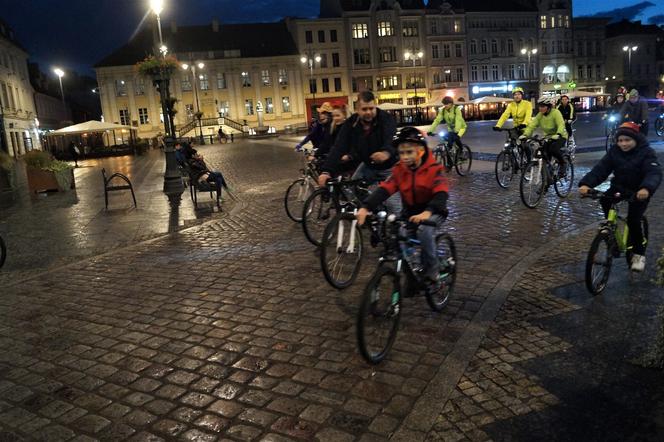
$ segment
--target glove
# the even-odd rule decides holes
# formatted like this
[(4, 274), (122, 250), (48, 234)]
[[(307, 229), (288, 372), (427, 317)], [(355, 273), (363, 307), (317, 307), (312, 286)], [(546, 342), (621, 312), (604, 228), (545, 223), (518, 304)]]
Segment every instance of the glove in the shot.
[(527, 138), (526, 135), (520, 135), (518, 139), (521, 140), (525, 140)]
[(427, 133), (428, 136), (432, 136), (435, 134), (433, 132), (429, 131)]
[(499, 131), (502, 129), (497, 126), (494, 126), (492, 129), (495, 131)]
[(554, 140), (558, 140), (560, 137), (560, 135), (558, 134), (556, 134), (550, 137), (552, 138), (550, 139)]
[(295, 151), (297, 152), (301, 152), (302, 150), (302, 146), (301, 144), (297, 144), (295, 147)]

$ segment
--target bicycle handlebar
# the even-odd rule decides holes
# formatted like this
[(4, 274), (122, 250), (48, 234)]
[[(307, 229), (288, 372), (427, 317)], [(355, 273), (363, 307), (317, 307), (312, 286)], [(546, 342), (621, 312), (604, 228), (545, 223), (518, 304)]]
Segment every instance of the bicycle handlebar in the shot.
[(590, 189), (585, 195), (581, 195), (581, 198), (588, 198), (596, 200), (603, 198), (609, 198), (617, 200), (626, 195), (625, 201), (631, 202), (635, 199), (636, 195), (635, 193), (625, 192), (624, 193), (618, 192), (612, 194), (594, 189)]

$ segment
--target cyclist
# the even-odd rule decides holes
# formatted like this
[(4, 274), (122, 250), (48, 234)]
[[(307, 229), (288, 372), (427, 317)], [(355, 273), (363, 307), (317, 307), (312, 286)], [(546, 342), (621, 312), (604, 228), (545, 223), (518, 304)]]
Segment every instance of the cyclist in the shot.
[(453, 98), (448, 96), (445, 96), (442, 101), (443, 106), (440, 110), (436, 118), (433, 122), (429, 130), (428, 135), (433, 135), (437, 126), (443, 122), (447, 124), (449, 131), (448, 138), (450, 142), (454, 142), (461, 148), (461, 138), (467, 130), (467, 125), (463, 117), (460, 106), (454, 105)]
[(640, 97), (638, 92), (636, 89), (632, 89), (627, 100), (623, 105), (620, 111), (620, 114), (623, 121), (630, 121), (640, 125), (640, 133), (647, 137), (648, 133), (648, 104), (647, 100)]
[(617, 94), (611, 106), (609, 113), (615, 114), (619, 114), (625, 102), (625, 95), (623, 94)]
[(538, 109), (539, 113), (533, 118), (520, 137), (521, 140), (531, 137), (536, 128), (540, 128), (544, 133), (546, 140), (543, 145), (543, 149), (548, 155), (557, 159), (560, 165), (559, 172), (559, 178), (565, 177), (567, 166), (562, 151), (568, 135), (563, 117), (559, 110), (553, 108), (553, 98), (541, 98), (538, 102)]
[(500, 129), (510, 116), (513, 120), (513, 127), (517, 128), (520, 126), (529, 124), (532, 118), (533, 111), (531, 102), (527, 100), (524, 100), (524, 90), (520, 87), (515, 87), (512, 91), (514, 101), (509, 103), (493, 129), (496, 130)]
[(572, 123), (576, 120), (576, 116), (574, 106), (570, 102), (570, 98), (566, 95), (562, 95), (560, 100), (560, 104), (556, 107), (561, 113), (565, 122), (565, 126), (568, 134), (568, 138), (572, 136)]
[[(403, 206), (402, 216), (407, 217), (411, 223), (418, 224), (424, 220), (440, 222), (445, 211), (448, 194), (448, 185), (444, 172), (443, 166), (437, 163), (427, 147), (426, 139), (420, 131), (414, 127), (404, 127), (395, 135), (392, 144), (398, 150), (400, 161), (392, 170), (392, 175), (388, 180), (383, 182), (378, 189), (371, 193), (357, 213), (358, 224), (363, 225), (370, 209), (374, 210), (391, 195), (399, 192), (402, 198)], [(439, 271), (439, 264), (436, 254), (435, 235), (436, 227), (419, 225), (417, 229), (417, 236), (421, 244), (423, 271), (424, 276), (432, 283), (437, 282)]]
[(329, 131), (331, 121), (332, 105), (328, 102), (324, 102), (317, 110), (319, 116), (318, 120), (315, 120), (311, 126), (309, 132), (301, 142), (296, 145), (295, 150), (300, 151), (307, 142), (311, 141), (314, 149), (320, 148), (326, 131)]
[[(606, 180), (613, 173), (610, 188), (605, 192), (611, 195), (620, 192), (629, 192), (635, 194), (636, 199), (629, 202), (627, 221), (630, 237), (630, 242), (634, 253), (631, 264), (631, 271), (643, 271), (645, 267), (645, 246), (641, 224), (641, 220), (647, 208), (650, 199), (659, 186), (662, 180), (662, 171), (655, 151), (650, 147), (646, 138), (639, 130), (639, 126), (632, 122), (625, 122), (617, 129), (617, 142), (591, 171), (579, 181), (579, 193), (583, 195)], [(601, 199), (601, 204), (606, 216), (611, 206), (611, 199)], [(622, 199), (631, 196), (626, 194)]]

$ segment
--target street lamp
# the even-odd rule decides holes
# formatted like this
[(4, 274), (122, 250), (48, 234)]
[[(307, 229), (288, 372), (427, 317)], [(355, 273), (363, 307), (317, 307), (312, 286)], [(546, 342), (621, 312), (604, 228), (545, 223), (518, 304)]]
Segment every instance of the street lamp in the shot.
[(159, 48), (164, 47), (163, 42), (162, 32), (161, 28), (160, 15), (163, 10), (164, 0), (150, 0), (150, 7), (155, 14), (157, 19), (158, 28), (159, 42)]
[(629, 46), (627, 45), (622, 48), (623, 51), (628, 53), (628, 72), (631, 73), (631, 60), (632, 52), (636, 52), (638, 48), (638, 46), (637, 45)]
[(530, 49), (526, 48), (522, 48), (521, 50), (521, 54), (523, 55), (527, 55), (528, 62), (527, 65), (528, 73), (527, 77), (530, 83), (531, 79), (532, 81), (531, 56), (532, 56), (536, 55), (538, 51), (536, 48)]
[[(416, 53), (412, 53), (409, 51), (404, 52), (404, 58), (406, 61), (410, 59), (413, 64), (413, 68), (417, 67), (416, 66), (416, 61), (423, 59), (424, 54), (421, 50)], [(415, 118), (416, 122), (419, 122), (419, 100), (417, 92), (418, 80), (417, 72), (415, 72), (414, 77), (414, 92), (415, 98), (414, 96), (415, 106)]]
[(63, 101), (64, 117), (66, 120), (67, 116), (67, 109), (65, 101), (62, 79), (62, 78), (65, 74), (63, 70), (57, 67), (53, 69), (53, 71), (57, 76), (59, 80), (59, 82), (61, 93), (62, 103)]
[(307, 55), (303, 55), (300, 60), (303, 65), (308, 65), (310, 73), (309, 81), (310, 89), (313, 95), (313, 101), (314, 113), (316, 108), (316, 92), (317, 86), (314, 82), (312, 87), (314, 63), (320, 63), (322, 59), (320, 55), (315, 55), (312, 57)]
[[(196, 69), (203, 69), (205, 66), (205, 64), (201, 62), (197, 63), (193, 63), (190, 65), (185, 63), (181, 65), (184, 70), (190, 70), (192, 74), (193, 89), (196, 102), (197, 110), (196, 116), (198, 120), (199, 126), (199, 142), (201, 145), (205, 144), (203, 135), (201, 119), (201, 112), (197, 85), (196, 81), (197, 77), (196, 73)], [(204, 75), (200, 75), (198, 80), (202, 80), (203, 76)]]

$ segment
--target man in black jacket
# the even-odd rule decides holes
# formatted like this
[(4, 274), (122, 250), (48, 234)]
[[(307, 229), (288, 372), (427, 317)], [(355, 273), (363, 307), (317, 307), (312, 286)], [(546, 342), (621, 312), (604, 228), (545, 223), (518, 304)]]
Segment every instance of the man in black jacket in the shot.
[(648, 104), (647, 100), (640, 97), (638, 92), (636, 89), (632, 89), (629, 94), (629, 98), (624, 104), (620, 112), (623, 121), (629, 122), (630, 121), (640, 125), (640, 133), (647, 137), (648, 133)]
[[(343, 157), (348, 156), (361, 163), (353, 175), (353, 179), (364, 179), (371, 183), (377, 183), (385, 180), (391, 175), (391, 169), (398, 160), (396, 151), (392, 144), (392, 140), (396, 132), (396, 122), (390, 114), (376, 107), (374, 94), (370, 91), (363, 91), (358, 94), (357, 107), (357, 112), (347, 120), (336, 139), (335, 143), (322, 167), (322, 172), (319, 178), (319, 185), (323, 187), (333, 174), (337, 174)], [(388, 200), (387, 204), (392, 213), (401, 213), (400, 195), (396, 194)]]
[[(635, 194), (636, 199), (629, 203), (627, 222), (634, 254), (631, 265), (632, 271), (643, 271), (645, 267), (645, 248), (641, 224), (641, 220), (647, 208), (650, 197), (655, 193), (662, 180), (662, 171), (656, 153), (649, 145), (645, 137), (639, 131), (639, 126), (632, 122), (623, 123), (618, 129), (616, 137), (617, 142), (591, 171), (579, 181), (579, 192), (583, 195), (606, 180), (610, 174), (614, 174), (610, 187), (605, 193), (612, 195), (616, 193), (621, 193), (623, 199), (628, 198)], [(611, 200), (600, 200), (606, 215), (611, 207)]]

